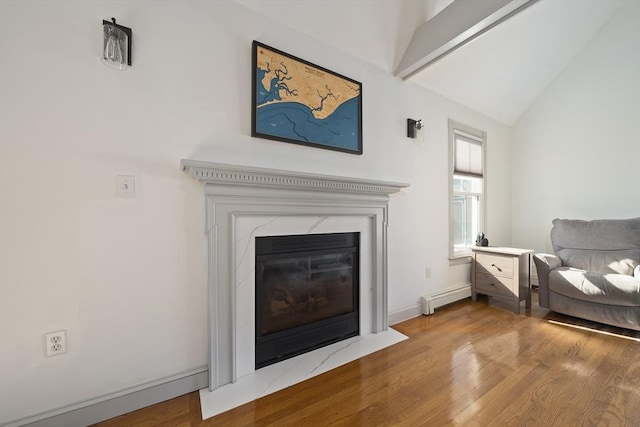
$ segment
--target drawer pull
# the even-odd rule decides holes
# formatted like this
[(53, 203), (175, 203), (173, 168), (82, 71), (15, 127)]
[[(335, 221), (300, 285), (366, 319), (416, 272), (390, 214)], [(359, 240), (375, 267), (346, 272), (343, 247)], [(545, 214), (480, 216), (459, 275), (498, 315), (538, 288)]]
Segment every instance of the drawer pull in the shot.
[(491, 264), (491, 266), (496, 268), (498, 271), (502, 272), (502, 269), (496, 265), (495, 264)]

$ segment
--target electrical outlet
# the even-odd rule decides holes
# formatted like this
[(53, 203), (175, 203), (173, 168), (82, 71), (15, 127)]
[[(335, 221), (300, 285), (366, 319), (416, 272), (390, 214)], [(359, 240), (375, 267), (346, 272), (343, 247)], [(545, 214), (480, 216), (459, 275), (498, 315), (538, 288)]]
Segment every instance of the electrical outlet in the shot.
[(431, 274), (431, 269), (430, 267), (426, 267), (426, 278), (430, 278)]
[(66, 334), (66, 330), (59, 330), (61, 331), (50, 332), (45, 335), (46, 355), (49, 356), (53, 356), (65, 353), (67, 350)]

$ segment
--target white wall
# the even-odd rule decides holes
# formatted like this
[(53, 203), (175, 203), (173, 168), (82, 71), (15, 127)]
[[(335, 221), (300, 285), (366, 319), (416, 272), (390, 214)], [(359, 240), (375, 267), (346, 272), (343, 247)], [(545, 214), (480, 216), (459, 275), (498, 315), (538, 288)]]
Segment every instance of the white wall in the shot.
[[(200, 184), (179, 170), (179, 159), (186, 158), (412, 183), (409, 189), (391, 200), (389, 236), (389, 307), (391, 312), (417, 306), (421, 295), (449, 285), (447, 185), (447, 118), (451, 118), (488, 132), (490, 222), (486, 231), (496, 244), (510, 244), (510, 205), (508, 129), (504, 125), (414, 85), (392, 77), (390, 73), (270, 21), (233, 2), (2, 1), (0, 9), (0, 207), (0, 422), (18, 419), (193, 369), (206, 365), (205, 245), (202, 222), (203, 199)], [(253, 38), (363, 82), (364, 155), (357, 156), (250, 137), (250, 48)], [(111, 71), (99, 62), (101, 20), (113, 16), (134, 30), (133, 68), (124, 72)], [(44, 357), (44, 332), (67, 329), (68, 353), (50, 358)], [(116, 199), (115, 176), (123, 174), (136, 176), (136, 196), (132, 199)], [(407, 117), (423, 119), (426, 126), (426, 143), (417, 145), (405, 137)], [(468, 281), (468, 276), (455, 274), (456, 280)], [(431, 267), (431, 278), (425, 278), (425, 267)]]
[(596, 219), (601, 218), (624, 218), (640, 216), (640, 53), (640, 3), (632, 2), (619, 10), (574, 59), (512, 129), (512, 181), (513, 245), (548, 252), (552, 251), (549, 238), (551, 222), (554, 218)]

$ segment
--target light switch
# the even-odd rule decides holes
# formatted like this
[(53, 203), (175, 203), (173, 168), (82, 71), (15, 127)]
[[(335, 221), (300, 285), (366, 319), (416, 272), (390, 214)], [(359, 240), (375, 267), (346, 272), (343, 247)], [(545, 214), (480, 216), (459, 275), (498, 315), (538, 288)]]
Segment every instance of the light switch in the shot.
[(135, 195), (135, 177), (128, 175), (117, 175), (116, 178), (116, 193), (118, 198), (133, 198)]

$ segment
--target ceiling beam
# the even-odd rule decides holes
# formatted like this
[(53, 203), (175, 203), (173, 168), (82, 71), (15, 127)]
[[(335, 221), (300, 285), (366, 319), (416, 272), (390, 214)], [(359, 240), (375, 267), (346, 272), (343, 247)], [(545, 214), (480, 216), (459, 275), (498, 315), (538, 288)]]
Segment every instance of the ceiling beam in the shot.
[(429, 65), (475, 38), (539, 0), (456, 0), (439, 13), (419, 27), (414, 34), (396, 70), (395, 75), (405, 80)]

